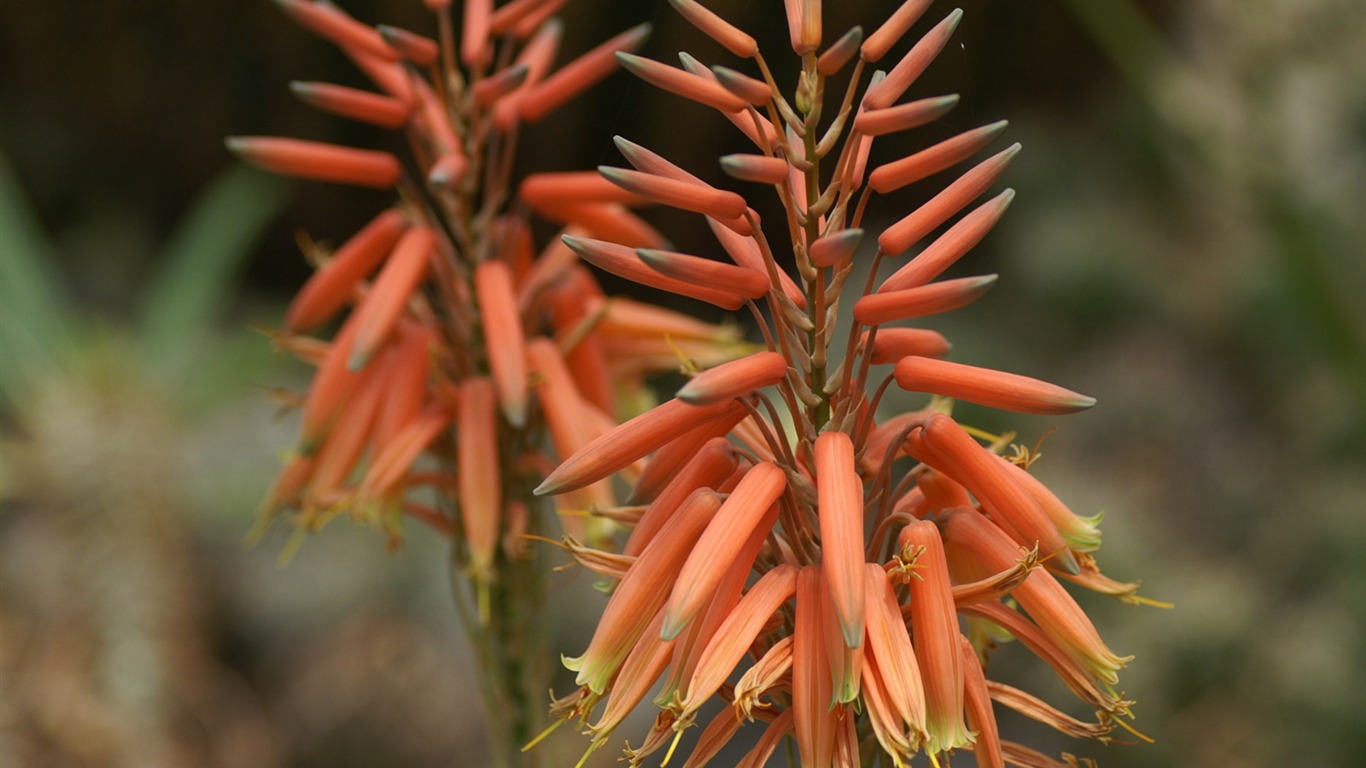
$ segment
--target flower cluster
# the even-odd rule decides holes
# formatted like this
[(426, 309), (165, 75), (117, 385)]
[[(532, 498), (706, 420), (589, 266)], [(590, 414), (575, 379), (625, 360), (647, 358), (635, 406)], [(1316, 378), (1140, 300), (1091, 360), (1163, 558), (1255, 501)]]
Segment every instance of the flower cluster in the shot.
[[(285, 138), (236, 136), (227, 146), (249, 162), (280, 174), (398, 191), (400, 199), (333, 252), (310, 252), (316, 271), (291, 304), (276, 342), (317, 368), (302, 405), (301, 438), (265, 502), (266, 521), (291, 508), (300, 529), (312, 529), (343, 513), (384, 528), (398, 544), (404, 516), (421, 520), (457, 541), (466, 570), (480, 583), (492, 580), (499, 558), (516, 556), (534, 519), (530, 490), (553, 465), (552, 455), (568, 456), (617, 423), (619, 400), (641, 402), (644, 375), (677, 365), (677, 345), (715, 363), (738, 349), (734, 331), (629, 300), (607, 298), (572, 250), (557, 237), (538, 252), (527, 216), (531, 211), (565, 226), (564, 235), (605, 237), (643, 247), (663, 247), (666, 240), (628, 208), (647, 201), (590, 173), (535, 173), (514, 184), (511, 175), (520, 132), (616, 70), (616, 56), (638, 48), (649, 31), (645, 25), (627, 31), (555, 69), (562, 30), (554, 0), (517, 0), (494, 9), (491, 0), (470, 0), (454, 15), (448, 0), (426, 0), (438, 26), (436, 40), (395, 27), (365, 25), (328, 2), (277, 0), (293, 21), (337, 45), (380, 90), (372, 91), (327, 83), (295, 82), (292, 89), (305, 102), (321, 111), (403, 132), (413, 152), (407, 163), (391, 153)], [(588, 509), (615, 504), (609, 483), (598, 483), (559, 501), (565, 507)], [(349, 307), (329, 342), (306, 335), (329, 326)], [(584, 538), (584, 516), (566, 517), (573, 533)]]
[[(705, 216), (727, 262), (602, 238), (566, 236), (565, 243), (584, 259), (617, 275), (722, 307), (751, 310), (767, 349), (708, 369), (692, 378), (674, 398), (602, 435), (561, 464), (536, 492), (572, 493), (649, 457), (631, 499), (642, 509), (620, 555), (576, 547), (579, 562), (618, 581), (586, 651), (566, 661), (580, 688), (553, 704), (558, 718), (586, 724), (595, 750), (662, 679), (656, 722), (640, 746), (626, 750), (633, 764), (678, 739), (706, 703), (718, 697), (728, 705), (702, 730), (686, 766), (705, 765), (748, 720), (765, 723), (761, 738), (739, 765), (761, 767), (784, 737), (794, 737), (803, 768), (860, 765), (860, 743), (873, 742), (898, 767), (923, 750), (935, 764), (953, 750), (972, 750), (979, 766), (1060, 766), (1064, 764), (998, 736), (993, 702), (1078, 737), (1103, 740), (1131, 714), (1116, 677), (1128, 659), (1111, 652), (1061, 581), (1136, 602), (1135, 587), (1101, 576), (1092, 555), (1101, 542), (1096, 520), (1076, 515), (1028, 471), (1029, 451), (1006, 452), (1010, 439), (965, 426), (951, 417), (954, 400), (1031, 414), (1064, 414), (1091, 407), (1094, 399), (1034, 378), (947, 361), (948, 341), (936, 332), (893, 324), (958, 309), (982, 295), (996, 276), (937, 279), (988, 233), (1014, 196), (1009, 189), (957, 216), (996, 183), (1020, 145), (983, 159), (879, 233), (872, 256), (862, 249), (867, 201), (955, 167), (988, 146), (1006, 126), (995, 122), (868, 170), (872, 141), (928, 123), (954, 107), (953, 95), (899, 102), (952, 36), (962, 12), (954, 11), (922, 36), (893, 66), (864, 78), (926, 11), (931, 0), (907, 0), (869, 36), (856, 27), (824, 48), (819, 0), (786, 0), (791, 46), (802, 62), (794, 94), (784, 96), (754, 39), (693, 0), (670, 0), (677, 12), (752, 68), (750, 74), (681, 55), (681, 68), (621, 52), (621, 65), (660, 88), (716, 109), (748, 136), (755, 150), (720, 158), (725, 174), (775, 192), (786, 217), (766, 229), (746, 196), (716, 187), (646, 148), (618, 140), (630, 168), (599, 169), (620, 191)], [(1097, 718), (1085, 723), (1020, 689), (987, 678), (991, 650), (1006, 638), (1018, 641), (1044, 661)], [(883, 417), (878, 404), (891, 384), (931, 398), (922, 410)], [(858, 260), (869, 276), (861, 292), (844, 290)], [(928, 239), (915, 254), (884, 277), (878, 268)], [(847, 83), (831, 111), (824, 99), (842, 77)]]

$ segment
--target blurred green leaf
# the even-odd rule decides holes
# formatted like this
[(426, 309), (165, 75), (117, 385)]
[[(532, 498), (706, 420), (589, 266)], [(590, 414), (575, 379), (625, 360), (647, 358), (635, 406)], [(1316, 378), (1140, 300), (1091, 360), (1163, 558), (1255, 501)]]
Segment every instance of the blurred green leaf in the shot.
[(235, 286), (231, 279), (249, 255), (266, 225), (281, 209), (287, 197), (288, 183), (238, 164), (221, 174), (200, 196), (163, 251), (160, 271), (151, 279), (144, 300), (138, 339), (142, 360), (155, 366), (176, 368), (194, 357), (194, 346), (207, 335)]
[(20, 398), (25, 378), (41, 366), (53, 366), (71, 343), (71, 331), (65, 314), (69, 309), (61, 291), (60, 281), (52, 269), (52, 250), (7, 160), (0, 154), (0, 398), (12, 401)]

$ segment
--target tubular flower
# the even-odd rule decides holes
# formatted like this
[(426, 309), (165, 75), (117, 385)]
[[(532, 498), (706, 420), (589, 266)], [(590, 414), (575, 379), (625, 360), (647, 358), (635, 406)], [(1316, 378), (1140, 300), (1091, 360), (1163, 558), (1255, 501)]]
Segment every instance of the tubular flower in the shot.
[[(644, 374), (678, 365), (668, 341), (687, 328), (686, 343), (697, 358), (711, 365), (744, 352), (731, 330), (651, 307), (646, 318), (611, 307), (575, 255), (554, 236), (538, 255), (524, 211), (528, 208), (580, 236), (640, 233), (638, 244), (658, 248), (666, 243), (627, 208), (647, 201), (591, 173), (532, 173), (518, 187), (507, 173), (520, 130), (616, 68), (615, 54), (638, 48), (649, 28), (633, 28), (555, 71), (561, 23), (550, 15), (561, 3), (511, 3), (497, 9), (487, 0), (466, 3), (457, 38), (448, 2), (431, 4), (440, 42), (403, 29), (367, 26), (329, 2), (278, 0), (295, 22), (340, 47), (372, 81), (377, 91), (320, 83), (295, 83), (292, 89), (305, 103), (328, 113), (401, 131), (416, 151), (407, 162), (389, 153), (284, 138), (234, 137), (227, 146), (245, 160), (278, 173), (345, 184), (394, 188), (404, 201), (381, 213), (336, 250), (309, 253), (317, 269), (290, 305), (277, 343), (318, 367), (304, 401), (303, 434), (263, 509), (263, 522), (291, 509), (295, 526), (314, 528), (342, 512), (383, 528), (399, 545), (404, 517), (416, 518), (459, 542), (460, 559), (481, 582), (496, 578), (495, 563), (515, 553), (497, 550), (500, 542), (518, 543), (506, 505), (526, 505), (550, 458), (529, 461), (549, 429), (553, 454), (564, 458), (606, 432), (621, 415), (606, 374), (639, 389)], [(575, 508), (613, 506), (611, 490), (604, 484), (563, 499)], [(343, 317), (331, 342), (309, 344), (307, 334), (325, 327)], [(462, 403), (487, 400), (497, 413), (462, 413)], [(413, 497), (433, 487), (444, 502), (434, 507)], [(650, 344), (665, 353), (640, 356)], [(582, 537), (583, 523), (570, 525)]]
[[(1025, 712), (1069, 735), (1103, 740), (1132, 713), (1115, 686), (1126, 659), (1111, 652), (1059, 579), (1136, 603), (1132, 585), (1101, 577), (1092, 552), (1100, 546), (1098, 519), (1080, 517), (1028, 472), (1028, 463), (1001, 455), (1010, 441), (961, 424), (952, 415), (954, 399), (1021, 413), (1061, 415), (1093, 406), (1093, 398), (1027, 376), (946, 361), (952, 346), (939, 332), (890, 324), (962, 309), (994, 283), (997, 276), (938, 279), (991, 231), (1014, 195), (1008, 190), (972, 207), (1000, 179), (1019, 145), (970, 163), (1005, 131), (1005, 121), (991, 123), (877, 167), (867, 168), (871, 145), (947, 114), (958, 97), (917, 94), (898, 104), (952, 36), (962, 12), (952, 11), (883, 72), (864, 77), (867, 66), (891, 52), (931, 5), (930, 0), (906, 0), (866, 39), (858, 28), (824, 45), (819, 2), (785, 2), (792, 48), (802, 59), (794, 93), (782, 94), (754, 39), (696, 2), (673, 2), (689, 21), (743, 61), (712, 68), (684, 54), (682, 70), (633, 56), (618, 57), (640, 78), (724, 115), (754, 143), (754, 151), (724, 156), (720, 166), (745, 192), (716, 187), (644, 147), (618, 139), (629, 168), (602, 168), (607, 187), (586, 178), (575, 180), (585, 195), (604, 202), (641, 197), (703, 216), (722, 247), (713, 254), (678, 254), (603, 237), (565, 241), (585, 259), (626, 279), (751, 314), (764, 345), (757, 353), (695, 373), (674, 399), (584, 447), (557, 469), (537, 492), (558, 493), (600, 480), (634, 461), (645, 460), (632, 501), (648, 504), (626, 546), (635, 571), (674, 575), (676, 584), (656, 583), (646, 603), (628, 572), (608, 601), (604, 620), (617, 643), (587, 678), (582, 671), (600, 655), (598, 636), (585, 656), (571, 660), (583, 687), (560, 712), (587, 722), (599, 696), (632, 696), (660, 675), (670, 681), (645, 745), (626, 752), (634, 765), (694, 724), (700, 707), (717, 696), (730, 706), (735, 721), (713, 720), (688, 765), (703, 765), (746, 721), (763, 720), (761, 740), (744, 765), (759, 765), (784, 735), (793, 738), (803, 768), (857, 765), (859, 739), (902, 767), (923, 750), (934, 765), (954, 750), (973, 749), (984, 765), (1014, 764), (1026, 749), (1000, 740), (991, 701)], [(1099, 715), (1094, 725), (1071, 719), (1041, 700), (991, 680), (991, 644), (1007, 636), (1020, 639)], [(878, 233), (864, 217), (869, 197), (967, 168)], [(644, 682), (611, 661), (637, 653), (663, 663), (660, 643), (689, 643)], [(700, 534), (682, 521), (693, 493), (729, 495)], [(879, 415), (881, 397), (891, 384), (931, 397), (921, 411)], [(756, 190), (776, 196), (783, 219), (766, 228)], [(860, 290), (845, 290), (856, 263), (869, 277)], [(594, 750), (609, 736), (605, 718), (591, 727)], [(879, 281), (880, 265), (910, 255)]]

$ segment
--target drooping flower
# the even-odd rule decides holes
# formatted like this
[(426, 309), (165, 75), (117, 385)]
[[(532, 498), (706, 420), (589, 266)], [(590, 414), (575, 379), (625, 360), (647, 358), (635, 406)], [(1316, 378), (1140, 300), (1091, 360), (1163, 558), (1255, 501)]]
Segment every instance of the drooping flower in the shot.
[[(604, 168), (601, 175), (620, 190), (704, 216), (719, 244), (718, 255), (669, 253), (602, 238), (566, 240), (585, 259), (622, 277), (732, 309), (747, 308), (758, 324), (765, 350), (695, 374), (674, 399), (595, 440), (555, 470), (537, 492), (557, 493), (597, 481), (646, 458), (635, 500), (650, 502), (626, 546), (639, 570), (665, 569), (677, 579), (666, 605), (659, 585), (649, 605), (626, 612), (638, 592), (628, 573), (608, 602), (607, 617), (629, 614), (642, 627), (665, 604), (658, 636), (637, 636), (636, 648), (685, 637), (700, 653), (690, 676), (678, 671), (690, 654), (678, 652), (650, 672), (673, 682), (644, 744), (626, 752), (633, 765), (683, 734), (705, 702), (720, 695), (736, 720), (764, 720), (763, 736), (744, 764), (759, 765), (782, 734), (792, 735), (803, 768), (859, 765), (855, 733), (870, 733), (893, 765), (971, 748), (983, 765), (1045, 764), (997, 735), (993, 699), (1073, 736), (1102, 739), (1131, 715), (1130, 704), (1114, 687), (1126, 659), (1111, 652), (1058, 579), (1132, 599), (1132, 587), (1101, 577), (1091, 554), (1101, 543), (1095, 519), (1080, 518), (1018, 463), (1001, 455), (1009, 442), (953, 419), (955, 399), (1022, 413), (1065, 414), (1091, 407), (1093, 398), (1026, 376), (948, 361), (949, 342), (934, 331), (890, 325), (966, 307), (996, 281), (996, 276), (938, 279), (990, 231), (1014, 196), (1009, 190), (971, 208), (1003, 175), (1019, 144), (977, 163), (874, 236), (864, 215), (869, 198), (938, 176), (988, 147), (1007, 126), (998, 121), (870, 169), (870, 144), (941, 117), (957, 103), (957, 97), (921, 97), (897, 105), (951, 37), (962, 13), (954, 10), (887, 69), (864, 76), (907, 32), (932, 3), (906, 0), (865, 40), (857, 27), (822, 50), (821, 3), (786, 1), (791, 45), (802, 61), (794, 94), (782, 94), (754, 39), (692, 0), (673, 0), (685, 18), (744, 61), (736, 69), (709, 67), (684, 53), (681, 69), (631, 55), (619, 56), (634, 75), (722, 114), (754, 142), (754, 151), (720, 159), (726, 175), (776, 192), (782, 219), (760, 221), (757, 197), (717, 187), (641, 146), (617, 140), (631, 169)], [(1099, 715), (1095, 724), (1072, 720), (1034, 697), (991, 680), (990, 652), (1004, 632), (1021, 640)], [(595, 697), (637, 690), (642, 682), (602, 667), (562, 714), (588, 721)], [(731, 494), (701, 533), (670, 542), (690, 494)], [(879, 402), (889, 385), (932, 396), (922, 411), (881, 416)], [(704, 765), (739, 728), (732, 722), (712, 721), (688, 765)], [(706, 593), (740, 567), (753, 583), (738, 599), (712, 603), (702, 620)], [(869, 280), (858, 292), (845, 286), (858, 261)], [(915, 254), (881, 280), (878, 267), (909, 252)], [(609, 734), (600, 720), (591, 727), (596, 749)], [(733, 554), (762, 534), (756, 556)], [(614, 658), (634, 653), (622, 634)], [(656, 551), (669, 552), (668, 563), (646, 564)], [(852, 329), (835, 331), (840, 315), (851, 315)], [(736, 673), (741, 682), (729, 690), (721, 684)], [(835, 87), (852, 60), (847, 86)]]

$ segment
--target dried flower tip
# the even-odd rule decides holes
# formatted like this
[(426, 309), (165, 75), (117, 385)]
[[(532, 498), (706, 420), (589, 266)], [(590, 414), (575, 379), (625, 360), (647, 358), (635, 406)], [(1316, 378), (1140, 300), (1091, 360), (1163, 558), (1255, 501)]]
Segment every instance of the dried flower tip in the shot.
[(561, 464), (535, 490), (536, 495), (558, 494), (574, 490), (606, 477), (659, 448), (690, 428), (725, 415), (731, 407), (730, 402), (708, 406), (693, 406), (674, 398), (622, 424), (598, 437)]
[(349, 51), (371, 55), (387, 61), (395, 61), (399, 57), (385, 42), (378, 31), (354, 19), (337, 6), (330, 3), (305, 0), (276, 0), (277, 4), (299, 25)]
[(853, 445), (849, 436), (841, 432), (825, 432), (818, 436), (814, 445), (822, 559), (822, 572), (833, 603), (835, 615), (848, 648), (858, 648), (862, 644), (864, 633), (865, 598), (864, 594), (863, 487), (856, 470)]
[(356, 324), (355, 337), (346, 361), (348, 369), (354, 371), (362, 369), (387, 337), (412, 295), (426, 275), (436, 246), (435, 232), (426, 226), (417, 226), (407, 231), (398, 242), (367, 295), (358, 306), (353, 319)]
[(939, 24), (929, 32), (902, 58), (881, 83), (869, 86), (862, 103), (868, 110), (889, 108), (924, 71), (944, 47), (955, 30), (963, 14), (962, 9), (956, 9)]
[(742, 58), (753, 58), (758, 52), (758, 47), (754, 38), (726, 21), (694, 0), (669, 0), (671, 4), (677, 12), (705, 34), (720, 44), (736, 56)]
[(521, 101), (519, 107), (520, 117), (528, 122), (535, 122), (577, 96), (610, 74), (617, 66), (616, 53), (626, 51), (633, 51), (639, 48), (651, 31), (651, 24), (643, 23), (606, 41), (572, 61), (534, 87)]
[(908, 357), (897, 364), (894, 375), (899, 386), (908, 391), (923, 392), (964, 400), (989, 407), (1023, 413), (1042, 414), (1067, 414), (1093, 407), (1095, 399), (1058, 386), (1032, 378), (979, 367), (928, 358)]
[(395, 156), (386, 152), (358, 149), (318, 142), (276, 137), (231, 137), (226, 140), (227, 148), (244, 160), (271, 172), (309, 179), (377, 188), (392, 187), (398, 180), (401, 173), (401, 165)]
[(692, 378), (677, 394), (678, 399), (697, 405), (720, 402), (743, 396), (755, 390), (774, 385), (783, 380), (788, 370), (786, 358), (777, 352), (765, 351), (719, 365)]
[(636, 253), (642, 261), (665, 276), (700, 285), (721, 285), (749, 299), (760, 299), (767, 293), (770, 286), (768, 278), (765, 274), (749, 268), (675, 252), (651, 249), (637, 249)]
[(773, 97), (773, 90), (766, 82), (750, 77), (730, 68), (715, 65), (712, 70), (717, 82), (728, 91), (738, 96), (751, 105), (760, 106), (768, 103)]
[(327, 113), (391, 129), (399, 128), (408, 121), (411, 110), (407, 104), (390, 96), (327, 83), (295, 81), (290, 84), (291, 91), (308, 105)]
[(788, 179), (789, 167), (784, 158), (750, 154), (731, 154), (720, 157), (720, 165), (725, 173), (735, 179), (766, 184), (780, 184)]
[(869, 185), (879, 193), (888, 193), (934, 174), (968, 158), (987, 145), (1003, 132), (1008, 123), (1005, 119), (961, 134), (906, 157), (883, 165), (875, 169), (869, 176)]
[(605, 177), (622, 188), (658, 203), (709, 216), (725, 221), (744, 217), (747, 208), (744, 198), (733, 192), (718, 189), (700, 182), (689, 182), (651, 174), (606, 166), (599, 166), (598, 170)]
[(471, 91), (477, 103), (485, 107), (493, 105), (500, 99), (523, 85), (528, 79), (530, 69), (527, 64), (519, 63), (505, 68), (486, 78), (481, 79), (472, 86)]
[(812, 262), (820, 267), (828, 267), (847, 262), (853, 255), (861, 243), (864, 232), (862, 229), (846, 229), (835, 233), (821, 237), (812, 243), (809, 248), (809, 256)]
[(487, 66), (492, 57), (492, 50), (490, 46), (490, 25), (493, 1), (489, 0), (464, 0), (464, 8), (461, 47), (461, 61), (472, 70)]
[(671, 640), (683, 630), (712, 595), (722, 578), (733, 565), (748, 573), (750, 564), (736, 561), (742, 550), (786, 488), (786, 474), (771, 462), (763, 462), (747, 470), (737, 486), (730, 494), (699, 539), (678, 575), (665, 610), (660, 636), (664, 640)]
[(923, 737), (926, 719), (925, 692), (916, 657), (894, 588), (881, 564), (867, 562), (864, 567), (867, 602), (867, 634), (869, 642), (869, 658), (865, 658), (865, 681), (868, 676), (870, 659), (878, 677), (878, 688), (886, 694), (887, 704), (911, 730), (915, 747)]
[(825, 51), (820, 56), (817, 61), (817, 69), (824, 76), (832, 76), (845, 66), (858, 50), (863, 39), (863, 31), (861, 26), (855, 26), (849, 30)]
[(922, 251), (885, 280), (877, 289), (878, 293), (902, 290), (927, 284), (963, 256), (983, 238), (996, 224), (1009, 206), (1015, 195), (1014, 189), (1007, 189), (962, 218)]
[(358, 283), (374, 271), (390, 252), (408, 225), (406, 217), (398, 209), (388, 209), (375, 218), (334, 253), (332, 258), (314, 273), (292, 301), (285, 315), (285, 327), (292, 332), (301, 333), (317, 328), (332, 318), (351, 298)]
[(942, 334), (928, 329), (908, 328), (880, 328), (874, 338), (871, 353), (871, 363), (876, 364), (894, 363), (907, 356), (917, 356), (939, 358), (946, 356), (951, 349), (951, 343)]
[(475, 296), (480, 312), (489, 367), (503, 413), (508, 422), (517, 428), (525, 425), (528, 389), (525, 340), (513, 286), (511, 272), (506, 262), (489, 260), (478, 263), (474, 271)]
[(880, 136), (925, 125), (943, 116), (953, 109), (959, 101), (959, 96), (955, 94), (946, 96), (928, 98), (884, 109), (865, 110), (859, 113), (854, 122), (854, 129), (865, 136)]
[(874, 32), (868, 36), (860, 51), (861, 58), (867, 62), (875, 62), (881, 59), (892, 46), (896, 44), (929, 7), (934, 0), (907, 0)]
[(794, 52), (800, 55), (815, 51), (820, 46), (823, 34), (821, 12), (821, 0), (784, 0), (785, 8), (789, 29), (791, 46)]
[(617, 61), (627, 70), (656, 87), (725, 112), (739, 112), (747, 107), (746, 101), (725, 88), (719, 83), (655, 61), (627, 53), (617, 53)]
[(458, 424), (458, 498), (465, 539), (468, 547), (471, 571), (476, 579), (485, 581), (491, 578), (502, 514), (502, 504), (497, 427), (494, 416), (495, 410), (494, 386), (487, 378), (473, 377), (462, 382), (460, 389)]
[(735, 310), (743, 306), (748, 299), (744, 295), (726, 288), (694, 283), (667, 276), (643, 262), (635, 251), (628, 247), (604, 241), (565, 235), (561, 240), (583, 259), (609, 272), (638, 283), (709, 303), (726, 309)]
[(381, 24), (377, 29), (385, 43), (400, 55), (419, 67), (429, 67), (435, 65), (439, 57), (439, 45), (432, 39), (401, 28)]
[(880, 247), (887, 256), (898, 256), (980, 195), (1003, 173), (1006, 167), (1020, 149), (1021, 145), (1017, 143), (985, 160), (963, 175), (930, 200), (884, 231), (879, 240)]
[(855, 303), (853, 313), (856, 320), (863, 325), (873, 326), (896, 321), (943, 313), (963, 307), (981, 297), (996, 282), (998, 275), (990, 275), (960, 278), (936, 282), (914, 288), (884, 293), (876, 293), (864, 296)]

